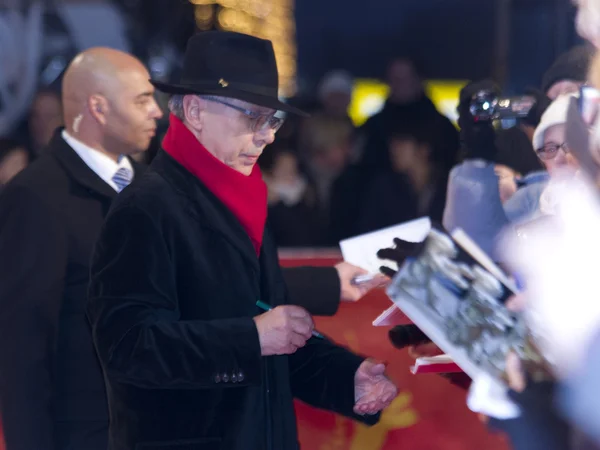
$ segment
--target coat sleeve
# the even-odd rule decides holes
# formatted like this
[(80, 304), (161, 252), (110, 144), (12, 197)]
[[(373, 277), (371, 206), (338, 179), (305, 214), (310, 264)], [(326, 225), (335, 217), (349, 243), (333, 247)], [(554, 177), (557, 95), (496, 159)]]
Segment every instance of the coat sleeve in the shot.
[(54, 448), (52, 405), (53, 381), (53, 364), (60, 309), (63, 295), (67, 256), (67, 242), (64, 229), (50, 210), (37, 196), (25, 188), (8, 186), (0, 197), (0, 332), (2, 338), (0, 348), (0, 415), (2, 420), (7, 448), (11, 450), (50, 449)]
[(340, 280), (337, 270), (333, 267), (294, 267), (292, 268), (283, 268), (282, 272), (284, 277), (288, 293), (288, 299), (290, 304), (303, 307), (312, 315), (319, 316), (334, 316), (339, 307), (341, 294)]
[(343, 347), (338, 346), (326, 339), (311, 338), (305, 346), (289, 357), (292, 392), (295, 397), (315, 407), (335, 412), (370, 425), (377, 423), (380, 415), (364, 416), (358, 415), (353, 412), (355, 401), (355, 374), (364, 358), (351, 352)]
[[(94, 342), (101, 362), (109, 380), (149, 389), (185, 389), (214, 388), (217, 373), (244, 372), (244, 380), (237, 383), (221, 383), (222, 387), (236, 387), (261, 384), (261, 354), (258, 333), (253, 319), (249, 317), (207, 321), (181, 321), (177, 295), (175, 250), (167, 244), (173, 236), (162, 232), (152, 218), (141, 209), (125, 206), (110, 214), (103, 228), (92, 259), (91, 280), (87, 312), (91, 323)], [(199, 303), (218, 300), (198, 298)]]

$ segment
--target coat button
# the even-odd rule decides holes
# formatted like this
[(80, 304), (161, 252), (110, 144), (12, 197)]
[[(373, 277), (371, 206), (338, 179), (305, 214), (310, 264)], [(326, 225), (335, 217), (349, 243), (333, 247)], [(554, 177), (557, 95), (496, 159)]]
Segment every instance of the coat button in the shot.
[(221, 382), (221, 378), (219, 374), (216, 374), (214, 377), (214, 382), (217, 383), (217, 384)]
[(221, 377), (221, 378), (225, 384), (226, 383), (229, 382), (229, 377), (227, 373), (223, 373)]
[(242, 382), (243, 381), (245, 377), (242, 371), (239, 371), (237, 375), (238, 382)]

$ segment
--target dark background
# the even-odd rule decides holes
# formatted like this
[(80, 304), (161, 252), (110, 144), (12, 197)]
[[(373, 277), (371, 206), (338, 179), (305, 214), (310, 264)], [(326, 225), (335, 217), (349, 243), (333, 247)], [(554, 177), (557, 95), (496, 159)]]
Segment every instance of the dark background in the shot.
[[(575, 10), (570, 0), (295, 0), (295, 7), (298, 54), (298, 82), (301, 93), (313, 91), (319, 79), (326, 71), (339, 68), (348, 70), (356, 77), (382, 77), (387, 60), (396, 55), (414, 55), (422, 67), (425, 77), (441, 79), (480, 79), (491, 76), (504, 87), (507, 93), (519, 93), (526, 86), (538, 86), (544, 72), (558, 55), (572, 46), (583, 41), (576, 35), (574, 22)], [(182, 50), (194, 27), (193, 5), (187, 0), (118, 0), (146, 29), (146, 36), (151, 36), (149, 43), (145, 38), (141, 44), (144, 48), (163, 37), (176, 42)]]
[(327, 70), (338, 68), (346, 69), (358, 77), (382, 77), (387, 59), (393, 55), (411, 54), (416, 56), (427, 78), (449, 79), (478, 79), (492, 76), (505, 85), (507, 91), (517, 91), (528, 85), (539, 85), (542, 75), (557, 55), (580, 41), (574, 30), (574, 9), (569, 0), (297, 0), (296, 4), (299, 86), (301, 90), (310, 89)]

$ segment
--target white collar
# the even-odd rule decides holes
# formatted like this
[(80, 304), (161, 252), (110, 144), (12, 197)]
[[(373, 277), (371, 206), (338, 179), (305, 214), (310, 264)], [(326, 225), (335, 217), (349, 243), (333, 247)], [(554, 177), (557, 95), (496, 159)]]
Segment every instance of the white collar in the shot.
[(134, 170), (128, 158), (126, 157), (120, 157), (118, 163), (106, 155), (92, 148), (78, 140), (68, 133), (65, 128), (62, 132), (62, 137), (69, 146), (73, 149), (89, 168), (93, 170), (98, 176), (116, 191), (119, 192), (118, 186), (113, 182), (112, 178), (120, 168), (128, 168), (133, 174)]

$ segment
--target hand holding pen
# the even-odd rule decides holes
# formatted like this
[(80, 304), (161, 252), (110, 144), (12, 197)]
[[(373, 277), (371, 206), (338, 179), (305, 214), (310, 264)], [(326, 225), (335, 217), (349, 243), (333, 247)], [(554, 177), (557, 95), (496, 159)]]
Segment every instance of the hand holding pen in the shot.
[(366, 274), (357, 276), (351, 280), (351, 284), (364, 291), (367, 292), (373, 289), (386, 287), (392, 279), (382, 274), (378, 273), (376, 274)]
[(258, 332), (262, 356), (292, 354), (299, 348), (304, 347), (306, 341), (312, 337), (324, 338), (321, 334), (314, 330), (314, 324), (310, 315), (306, 310), (300, 307), (291, 305), (283, 305), (272, 308), (268, 304), (258, 301), (257, 306), (261, 309), (266, 312), (255, 317), (254, 319)]

